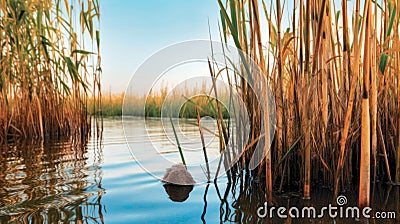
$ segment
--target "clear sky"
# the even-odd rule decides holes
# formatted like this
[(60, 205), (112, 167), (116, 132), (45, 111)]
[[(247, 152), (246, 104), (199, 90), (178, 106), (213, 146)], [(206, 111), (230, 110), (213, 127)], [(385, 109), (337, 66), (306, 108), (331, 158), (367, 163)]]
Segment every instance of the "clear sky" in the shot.
[(159, 50), (169, 45), (187, 40), (200, 39), (209, 39), (209, 33), (208, 20), (209, 22), (213, 39), (219, 40), (218, 22), (219, 18), (219, 8), (216, 0), (101, 0), (101, 44), (102, 66), (103, 72), (102, 77), (103, 91), (107, 92), (110, 90), (115, 93), (120, 93), (125, 91), (131, 77), (143, 61)]

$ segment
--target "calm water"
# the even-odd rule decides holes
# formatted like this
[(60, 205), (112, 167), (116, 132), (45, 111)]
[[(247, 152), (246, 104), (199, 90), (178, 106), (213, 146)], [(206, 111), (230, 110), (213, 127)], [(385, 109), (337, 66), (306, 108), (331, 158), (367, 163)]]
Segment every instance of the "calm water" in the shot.
[[(65, 143), (58, 143), (51, 146), (10, 147), (1, 149), (0, 158), (0, 223), (145, 223), (219, 223), (223, 222), (250, 223), (263, 223), (266, 221), (257, 217), (257, 208), (263, 204), (263, 187), (258, 182), (240, 181), (236, 184), (227, 184), (226, 177), (221, 177), (217, 183), (197, 185), (193, 187), (176, 187), (166, 186), (151, 175), (144, 171), (134, 159), (126, 143), (121, 118), (106, 118), (104, 122), (104, 138), (101, 146), (91, 139), (85, 148), (75, 148)], [(319, 208), (332, 202), (331, 192), (319, 189), (313, 192), (312, 199), (304, 202), (298, 194), (286, 194), (275, 197), (277, 206), (315, 206)], [(378, 188), (375, 194), (373, 208), (382, 211), (396, 211), (400, 217), (400, 188), (383, 186)], [(179, 158), (178, 150), (167, 146), (168, 137), (164, 133), (160, 120), (151, 120), (146, 124), (152, 137), (159, 140), (155, 143), (166, 151), (160, 151), (173, 161)], [(301, 220), (285, 220), (276, 218), (269, 223), (353, 223), (354, 220), (331, 219)], [(145, 133), (133, 117), (127, 124), (137, 131), (138, 136), (130, 136), (130, 141), (141, 142)], [(356, 194), (347, 193), (348, 205), (356, 205)], [(386, 220), (373, 219), (369, 223), (400, 223), (394, 219)], [(215, 146), (212, 138), (206, 139), (210, 149), (210, 157), (216, 154), (211, 150)], [(189, 127), (183, 130), (189, 136), (194, 135), (195, 129)], [(188, 161), (195, 161), (198, 156), (188, 157)], [(152, 160), (142, 161), (146, 167)], [(143, 150), (147, 147), (144, 143)]]

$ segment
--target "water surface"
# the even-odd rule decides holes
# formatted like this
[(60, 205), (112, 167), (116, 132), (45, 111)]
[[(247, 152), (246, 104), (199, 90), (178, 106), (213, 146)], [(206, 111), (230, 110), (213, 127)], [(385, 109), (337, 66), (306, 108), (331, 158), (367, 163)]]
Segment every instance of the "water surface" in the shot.
[[(265, 223), (266, 219), (258, 219), (257, 209), (264, 204), (263, 180), (244, 181), (249, 178), (243, 175), (236, 184), (228, 184), (226, 178), (222, 177), (215, 183), (197, 185), (193, 187), (180, 188), (166, 186), (144, 170), (134, 158), (126, 143), (121, 118), (105, 118), (102, 144), (91, 138), (85, 147), (74, 147), (63, 141), (44, 146), (11, 146), (1, 149), (0, 158), (0, 223), (145, 223)], [(314, 206), (319, 208), (332, 202), (332, 194), (329, 190), (318, 189), (313, 191), (311, 200), (302, 200), (300, 193), (285, 193), (275, 196), (275, 204), (281, 206)], [(373, 208), (378, 210), (395, 211), (400, 217), (399, 188), (384, 185), (376, 190), (373, 199)], [(164, 133), (160, 120), (154, 119), (147, 123), (148, 132), (160, 147), (165, 155), (173, 161), (179, 161), (178, 151), (167, 144), (170, 139)], [(274, 217), (269, 223), (353, 223), (355, 220), (332, 219), (328, 218), (311, 220), (281, 219)], [(129, 137), (130, 141), (141, 142), (146, 132), (136, 125), (135, 117), (128, 122), (133, 129), (137, 128), (138, 135)], [(356, 205), (357, 195), (347, 191), (348, 205)], [(183, 131), (189, 136), (196, 136), (197, 129), (187, 125)], [(210, 157), (218, 151), (211, 151), (216, 147), (213, 137), (208, 138)], [(370, 223), (396, 223), (396, 220), (380, 220), (372, 219)], [(152, 162), (150, 158), (148, 161), (140, 161), (148, 166)], [(192, 161), (196, 162), (197, 157), (193, 156)], [(143, 145), (143, 149), (149, 146)]]

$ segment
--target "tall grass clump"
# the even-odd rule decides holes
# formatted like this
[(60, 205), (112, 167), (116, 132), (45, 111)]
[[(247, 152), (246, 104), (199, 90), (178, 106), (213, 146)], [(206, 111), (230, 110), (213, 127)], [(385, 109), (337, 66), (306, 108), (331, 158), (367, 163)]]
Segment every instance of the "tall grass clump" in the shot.
[[(369, 203), (370, 182), (379, 181), (400, 183), (400, 98), (399, 17), (398, 2), (389, 0), (379, 1), (354, 1), (351, 9), (347, 0), (341, 2), (326, 0), (266, 1), (218, 0), (221, 16), (222, 35), (225, 42), (236, 46), (258, 64), (267, 80), (268, 84), (275, 96), (277, 116), (275, 135), (271, 149), (265, 149), (266, 158), (257, 174), (266, 173), (267, 200), (271, 199), (273, 188), (281, 191), (286, 188), (302, 190), (305, 198), (310, 197), (312, 184), (332, 188), (336, 197), (343, 190), (351, 189), (354, 184), (359, 186), (359, 204), (366, 207)], [(262, 116), (253, 94), (245, 81), (239, 78), (236, 84), (250, 114), (251, 126), (258, 127), (259, 121), (266, 118)], [(248, 146), (263, 138), (255, 127), (249, 140)], [(246, 60), (242, 60), (241, 72), (245, 74)], [(251, 156), (252, 148), (247, 147), (247, 154)], [(241, 162), (242, 169), (246, 169), (246, 162)], [(243, 161), (248, 161), (249, 156), (244, 155)]]
[(40, 1), (28, 0), (0, 0), (0, 6), (0, 144), (18, 140), (46, 140), (59, 137), (69, 137), (73, 140), (80, 141), (85, 139), (90, 129), (90, 118), (87, 109), (89, 95), (94, 98), (98, 109), (100, 97), (100, 37), (97, 29), (100, 19), (99, 0), (80, 0), (76, 1), (44, 0)]

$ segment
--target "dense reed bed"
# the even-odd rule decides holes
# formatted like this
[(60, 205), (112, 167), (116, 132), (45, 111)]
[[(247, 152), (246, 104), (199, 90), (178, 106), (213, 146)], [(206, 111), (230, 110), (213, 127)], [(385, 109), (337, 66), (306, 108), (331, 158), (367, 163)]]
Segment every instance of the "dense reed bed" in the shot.
[(73, 1), (45, 0), (41, 1), (1, 0), (0, 6), (0, 144), (24, 139), (34, 141), (60, 137), (69, 137), (75, 141), (81, 141), (85, 139), (90, 129), (91, 120), (87, 108), (89, 97), (93, 97), (97, 109), (99, 107), (100, 91), (100, 39), (98, 27), (100, 19), (99, 4), (98, 0), (83, 0)]
[[(187, 87), (183, 88), (168, 88), (168, 86), (164, 86), (160, 87), (160, 91), (151, 91), (147, 96), (127, 95), (124, 97), (130, 106), (124, 108), (124, 115), (129, 116), (162, 117), (162, 113), (163, 107), (170, 106), (174, 117), (197, 119), (196, 107), (197, 108), (201, 117), (205, 116), (209, 116), (214, 118), (218, 117), (217, 110), (216, 99), (210, 96), (209, 91), (212, 88), (203, 83), (201, 88), (195, 87), (191, 88)], [(119, 116), (122, 106), (123, 94), (120, 95), (104, 94), (102, 102), (102, 115), (109, 116)], [(221, 96), (219, 96), (219, 101), (223, 101), (228, 102), (229, 94), (230, 93), (220, 87)], [(229, 118), (228, 105), (223, 105), (222, 110), (223, 119)], [(185, 99), (183, 102), (181, 98)]]
[[(258, 170), (258, 174), (266, 173), (266, 190), (267, 200), (271, 201), (273, 190), (281, 191), (297, 189), (302, 191), (305, 198), (311, 197), (311, 185), (325, 186), (333, 190), (336, 196), (342, 191), (351, 189), (354, 184), (359, 186), (359, 205), (364, 206), (369, 204), (370, 182), (381, 181), (400, 184), (400, 56), (398, 47), (400, 42), (398, 2), (394, 1), (357, 0), (351, 3), (344, 0), (340, 2), (327, 0), (264, 1), (252, 0), (225, 1), (217, 0), (221, 10), (221, 22), (222, 38), (226, 43), (233, 44), (256, 62), (267, 79), (268, 84), (275, 96), (277, 116), (275, 134), (271, 148), (265, 147), (265, 158), (263, 164)], [(245, 80), (238, 78), (234, 85), (242, 97), (250, 116), (252, 131), (248, 144), (251, 145), (265, 137), (260, 135), (259, 126), (261, 120), (268, 122), (268, 117), (262, 116), (257, 100)], [(238, 165), (241, 170), (246, 169), (253, 147), (246, 147), (247, 151)], [(247, 61), (243, 59), (240, 72), (245, 73)], [(212, 76), (220, 72), (211, 69)]]
[(122, 116), (122, 108), (124, 95), (123, 93), (119, 94), (115, 94), (108, 92), (104, 93), (102, 93), (101, 102), (101, 107), (99, 108), (95, 108), (95, 103), (93, 98), (90, 99), (89, 103), (90, 107), (90, 111), (92, 114), (97, 113), (97, 115), (106, 116)]

